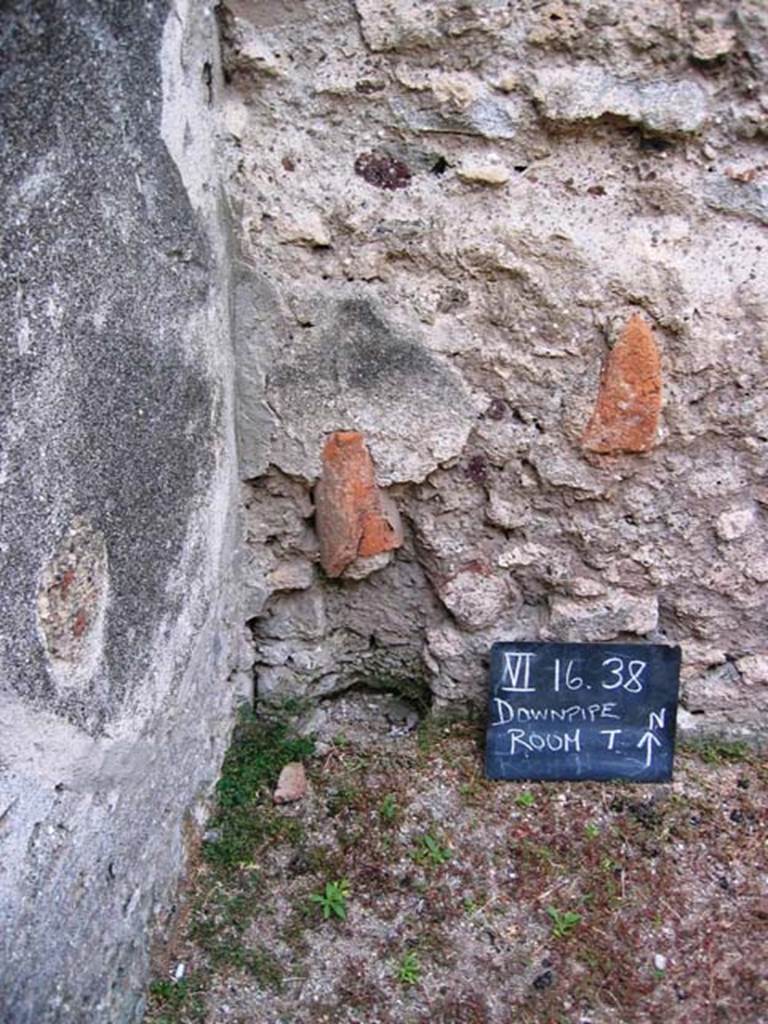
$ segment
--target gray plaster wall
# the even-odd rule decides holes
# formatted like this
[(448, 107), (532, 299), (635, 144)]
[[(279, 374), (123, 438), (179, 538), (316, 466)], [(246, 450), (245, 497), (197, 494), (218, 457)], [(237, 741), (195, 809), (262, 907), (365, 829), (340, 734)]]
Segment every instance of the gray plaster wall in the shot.
[(232, 720), (237, 660), (232, 560), (237, 536), (225, 217), (215, 169), (214, 110), (221, 79), (212, 3), (178, 0), (13, 0), (0, 13), (0, 152), (2, 215), (0, 262), (0, 497), (0, 1019), (6, 1024), (140, 1020), (151, 928), (162, 924), (184, 861), (186, 838), (200, 819), (218, 771)]

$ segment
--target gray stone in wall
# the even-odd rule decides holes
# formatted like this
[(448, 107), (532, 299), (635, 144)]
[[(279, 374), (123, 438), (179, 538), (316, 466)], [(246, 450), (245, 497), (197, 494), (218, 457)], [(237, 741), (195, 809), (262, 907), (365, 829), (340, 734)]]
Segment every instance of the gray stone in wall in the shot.
[(700, 131), (706, 123), (708, 111), (706, 92), (695, 82), (658, 80), (647, 82), (618, 79), (594, 65), (564, 68), (546, 68), (536, 74), (532, 94), (545, 117), (551, 121), (571, 124), (594, 121), (609, 115), (661, 134), (688, 134)]
[(390, 107), (397, 122), (410, 131), (418, 133), (455, 134), (481, 137), (489, 139), (514, 139), (518, 132), (520, 119), (517, 110), (508, 98), (498, 99), (486, 96), (482, 96), (463, 109), (456, 110), (442, 109), (439, 105), (396, 98), (391, 100)]
[(236, 490), (224, 235), (208, 134), (218, 73), (215, 25), (209, 3), (19, 0), (3, 5), (0, 86), (0, 155), (3, 226), (0, 254), (0, 320), (5, 343), (0, 354), (0, 618), (0, 1019), (6, 1024), (119, 1024), (141, 1018), (149, 928), (163, 916), (183, 864), (185, 827), (212, 789), (230, 726), (233, 604), (229, 566), (235, 542)]
[(421, 0), (417, 4), (411, 0), (353, 0), (364, 41), (373, 52), (427, 50), (448, 47), (458, 37), (471, 32), (488, 32), (510, 22), (512, 16), (505, 0), (485, 0), (480, 4), (467, 3), (462, 0)]
[(265, 336), (277, 343), (281, 335), (287, 335), (276, 294), (265, 277), (243, 263), (236, 263), (233, 282), (233, 303), (235, 331), (237, 435), (241, 474), (244, 479), (256, 478), (265, 472), (269, 464), (270, 447), (277, 430), (277, 417), (268, 404), (266, 394), (268, 360), (266, 347), (263, 343)]
[[(456, 456), (462, 449), (475, 418), (469, 395), (458, 373), (420, 342), (417, 332), (392, 322), (382, 309), (359, 289), (328, 289), (326, 294), (312, 293), (295, 304), (293, 320), (266, 303), (267, 315), (260, 320), (255, 314), (266, 284), (251, 274), (251, 281), (240, 277), (236, 327), (238, 358), (238, 429), (241, 439), (241, 473), (247, 478), (264, 471), (266, 457), (286, 473), (311, 481), (319, 477), (322, 446), (327, 434), (337, 430), (360, 430), (375, 462), (378, 483), (386, 485), (402, 480), (421, 480), (440, 463)], [(275, 424), (270, 448), (248, 439), (257, 425)]]
[(743, 182), (730, 180), (726, 178), (718, 178), (706, 183), (704, 191), (704, 202), (712, 209), (737, 216), (750, 218), (764, 225), (768, 225), (768, 184), (759, 182)]

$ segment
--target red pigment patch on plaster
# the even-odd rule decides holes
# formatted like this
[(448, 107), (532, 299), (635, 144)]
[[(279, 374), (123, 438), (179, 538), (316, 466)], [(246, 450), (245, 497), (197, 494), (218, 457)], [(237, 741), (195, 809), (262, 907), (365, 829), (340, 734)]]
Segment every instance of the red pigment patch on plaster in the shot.
[(453, 573), (444, 577), (443, 582), (449, 582), (458, 578), (460, 575), (465, 573), (487, 577), (493, 576), (493, 571), (488, 563), (477, 559), (473, 560), (463, 564)]
[(42, 568), (37, 603), (38, 621), (54, 673), (60, 671), (67, 686), (79, 670), (86, 671), (98, 654), (100, 633), (107, 602), (107, 555), (103, 536), (83, 519), (74, 519), (49, 563)]
[(402, 529), (397, 511), (389, 498), (380, 490), (375, 481), (373, 464), (361, 433), (348, 431), (334, 433), (324, 446), (322, 477), (315, 489), (316, 525), (320, 543), (321, 564), (328, 576), (337, 577), (358, 557), (368, 557), (395, 549), (402, 544)]
[(641, 316), (634, 314), (629, 321), (603, 367), (598, 395), (593, 413), (581, 438), (581, 446), (586, 450), (602, 454), (637, 453), (649, 451), (655, 444), (661, 407), (662, 387), (660, 354), (650, 327)]
[(66, 597), (70, 587), (73, 583), (76, 576), (75, 568), (68, 568), (62, 575), (59, 585), (62, 597)]
[(74, 637), (78, 638), (82, 636), (86, 629), (88, 624), (88, 619), (86, 613), (83, 609), (79, 609), (76, 614), (72, 629), (72, 633)]

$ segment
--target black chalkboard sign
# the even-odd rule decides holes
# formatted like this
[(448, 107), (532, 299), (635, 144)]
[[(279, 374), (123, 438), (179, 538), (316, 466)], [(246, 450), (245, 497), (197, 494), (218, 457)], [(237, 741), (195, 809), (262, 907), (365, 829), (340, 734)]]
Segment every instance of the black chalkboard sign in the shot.
[(504, 642), (494, 644), (491, 651), (491, 684), (486, 745), (486, 775), (492, 779), (523, 780), (595, 780), (628, 779), (639, 782), (668, 782), (672, 774), (680, 659), (680, 648), (660, 645)]

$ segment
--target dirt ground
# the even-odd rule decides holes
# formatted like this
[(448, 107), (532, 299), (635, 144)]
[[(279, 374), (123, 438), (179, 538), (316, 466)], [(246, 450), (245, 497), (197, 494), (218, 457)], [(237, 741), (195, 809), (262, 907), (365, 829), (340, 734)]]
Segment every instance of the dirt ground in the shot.
[[(763, 1024), (768, 1020), (768, 763), (737, 745), (711, 740), (678, 751), (674, 781), (669, 785), (492, 783), (482, 777), (482, 738), (474, 725), (423, 725), (408, 735), (362, 744), (341, 735), (314, 754), (308, 740), (292, 739), (283, 725), (250, 719), (241, 724), (219, 784), (219, 802), (180, 905), (172, 936), (158, 953), (146, 1020), (154, 1024), (531, 1024)], [(302, 758), (308, 770), (309, 793), (298, 803), (275, 808), (270, 797), (281, 765)]]

